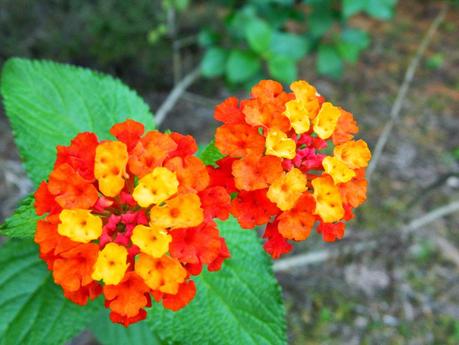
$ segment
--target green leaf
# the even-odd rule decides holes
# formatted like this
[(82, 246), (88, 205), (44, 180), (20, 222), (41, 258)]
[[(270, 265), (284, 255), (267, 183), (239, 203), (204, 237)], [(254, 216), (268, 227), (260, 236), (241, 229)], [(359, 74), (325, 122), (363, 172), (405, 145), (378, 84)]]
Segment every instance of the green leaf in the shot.
[(205, 163), (203, 164), (209, 165), (216, 166), (216, 162), (222, 158), (225, 157), (218, 149), (215, 145), (215, 141), (213, 139), (206, 147), (198, 152), (198, 157)]
[(393, 16), (394, 8), (395, 5), (397, 1), (395, 0), (367, 0), (366, 11), (367, 13), (375, 18), (383, 20), (387, 20), (391, 18)]
[(316, 65), (318, 72), (322, 74), (336, 79), (340, 77), (342, 73), (343, 67), (343, 63), (336, 49), (333, 45), (328, 45), (324, 44), (319, 46)]
[(341, 57), (345, 60), (349, 62), (353, 63), (357, 62), (359, 55), (361, 51), (368, 47), (370, 41), (369, 37), (367, 33), (363, 31), (358, 29), (349, 28), (344, 30), (341, 34), (340, 39), (337, 43), (336, 47)]
[(342, 11), (343, 15), (347, 18), (365, 9), (367, 4), (367, 0), (343, 0), (342, 5)]
[(268, 68), (270, 73), (273, 78), (285, 83), (290, 83), (297, 78), (297, 69), (295, 60), (291, 58), (284, 56), (274, 56), (269, 60), (268, 64)]
[(201, 70), (203, 75), (210, 78), (220, 76), (224, 73), (226, 61), (228, 53), (223, 48), (214, 47), (207, 50), (205, 54), (201, 63)]
[(11, 216), (6, 219), (4, 223), (0, 225), (0, 235), (12, 237), (17, 238), (30, 239), (34, 237), (37, 222), (41, 217), (37, 216), (34, 209), (33, 203), (34, 201), (33, 196), (28, 196), (21, 201), (15, 212)]
[(307, 18), (308, 22), (309, 32), (313, 37), (320, 37), (324, 36), (327, 31), (331, 28), (334, 22), (334, 18), (333, 13), (331, 7), (326, 6), (322, 5), (312, 6), (312, 11)]
[(61, 345), (85, 328), (88, 321), (96, 316), (101, 307), (100, 303), (94, 302), (85, 307), (78, 306), (65, 298), (61, 290), (53, 281), (45, 265), (40, 259), (36, 245), (28, 241), (11, 240), (0, 248), (0, 345), (10, 345), (14, 344), (29, 345), (45, 344), (50, 345)]
[(159, 345), (163, 344), (155, 334), (150, 329), (145, 320), (131, 325), (127, 328), (119, 324), (115, 324), (110, 321), (108, 308), (100, 313), (98, 318), (91, 322), (90, 329), (93, 334), (102, 345), (139, 345), (143, 344), (154, 345)]
[(109, 129), (114, 124), (130, 118), (144, 123), (148, 129), (154, 128), (153, 117), (144, 101), (134, 92), (114, 78), (78, 67), (45, 61), (37, 61), (15, 58), (6, 62), (2, 71), (1, 90), (7, 115), (10, 121), (20, 153), (29, 176), (36, 185), (48, 176), (55, 160), (56, 145), (67, 145), (78, 132), (93, 131), (102, 139), (110, 138)]
[(232, 83), (241, 83), (247, 81), (260, 70), (261, 66), (261, 62), (257, 56), (250, 52), (239, 50), (232, 50), (228, 59), (226, 66), (226, 73), (228, 80)]
[(269, 345), (286, 344), (286, 336), (285, 313), (281, 298), (280, 289), (273, 275), (271, 267), (271, 261), (263, 250), (255, 231), (242, 230), (235, 219), (232, 218), (225, 222), (219, 222), (219, 228), (229, 247), (232, 257), (224, 262), (221, 272), (204, 272), (195, 279), (197, 286), (197, 294), (194, 300), (185, 308), (175, 313), (164, 309), (156, 305), (149, 314), (148, 321), (156, 333), (164, 340), (181, 344), (220, 344)]
[(306, 38), (296, 34), (280, 32), (275, 32), (272, 37), (270, 51), (275, 55), (280, 55), (285, 56), (297, 61), (303, 58), (310, 49), (310, 42)]
[(245, 26), (245, 35), (251, 49), (260, 54), (265, 54), (270, 45), (271, 41), (272, 31), (269, 25), (264, 21), (258, 18), (254, 17), (247, 22)]

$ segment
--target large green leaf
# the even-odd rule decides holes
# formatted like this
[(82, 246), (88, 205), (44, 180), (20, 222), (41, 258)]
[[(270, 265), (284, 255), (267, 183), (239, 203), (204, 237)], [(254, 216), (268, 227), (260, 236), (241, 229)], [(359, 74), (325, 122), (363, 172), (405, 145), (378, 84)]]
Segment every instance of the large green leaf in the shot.
[(112, 323), (109, 318), (109, 311), (106, 309), (100, 313), (98, 318), (91, 323), (90, 328), (91, 331), (97, 339), (102, 345), (160, 345), (162, 344), (158, 337), (152, 332), (145, 321), (133, 324), (128, 327), (127, 328), (121, 325)]
[(109, 129), (115, 123), (131, 118), (142, 122), (151, 130), (154, 126), (153, 117), (144, 101), (134, 92), (114, 78), (85, 69), (47, 61), (33, 61), (15, 58), (6, 62), (3, 68), (1, 82), (1, 90), (7, 115), (13, 129), (17, 145), (29, 176), (35, 184), (46, 178), (52, 168), (55, 158), (55, 145), (67, 145), (78, 132), (93, 131), (102, 139), (109, 139)]
[(281, 298), (280, 289), (273, 275), (271, 268), (271, 261), (264, 252), (255, 231), (242, 230), (238, 225), (235, 219), (231, 219), (225, 222), (219, 222), (219, 229), (226, 240), (233, 257), (224, 262), (221, 272), (204, 272), (195, 279), (197, 286), (197, 294), (194, 300), (185, 308), (177, 312), (168, 311), (156, 305), (149, 313), (148, 320), (156, 334), (165, 340), (180, 344), (224, 344), (264, 345), (286, 344), (286, 336), (285, 313)]
[(34, 200), (32, 196), (29, 196), (24, 199), (21, 202), (14, 213), (2, 224), (0, 226), (0, 235), (18, 238), (27, 239), (33, 238), (35, 232), (36, 224), (40, 217), (36, 215), (33, 205), (33, 200)]
[(84, 328), (89, 320), (95, 317), (102, 304), (94, 302), (83, 308), (65, 299), (61, 290), (53, 281), (44, 263), (39, 259), (36, 244), (26, 241), (11, 240), (0, 248), (0, 345), (35, 345), (39, 344), (54, 345), (61, 345)]

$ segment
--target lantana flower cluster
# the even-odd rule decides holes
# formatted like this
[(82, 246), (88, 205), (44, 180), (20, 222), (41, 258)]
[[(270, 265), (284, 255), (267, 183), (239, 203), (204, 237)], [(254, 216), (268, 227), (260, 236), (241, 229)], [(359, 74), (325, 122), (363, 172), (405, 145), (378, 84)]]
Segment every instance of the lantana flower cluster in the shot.
[(69, 146), (58, 146), (56, 163), (47, 181), (42, 182), (35, 194), (35, 208), (37, 215), (47, 215), (38, 221), (35, 240), (39, 247), (41, 257), (52, 271), (54, 281), (62, 287), (66, 297), (82, 306), (102, 293), (112, 321), (126, 325), (146, 318), (145, 308), (151, 306), (151, 298), (174, 311), (186, 306), (195, 296), (196, 288), (191, 276), (200, 274), (205, 264), (210, 272), (219, 270), (224, 260), (230, 256), (228, 249), (216, 226), (215, 218), (225, 219), (229, 216), (231, 199), (225, 188), (211, 183), (207, 168), (201, 160), (194, 156), (197, 146), (193, 138), (176, 133), (163, 134), (158, 131), (144, 132), (144, 125), (129, 119), (112, 127), (110, 133), (117, 139), (100, 141), (93, 132), (78, 133)]
[(334, 241), (343, 237), (345, 229), (345, 222), (353, 218), (353, 209), (365, 202), (367, 182), (365, 178), (365, 170), (371, 157), (370, 151), (365, 141), (353, 139), (359, 128), (352, 114), (330, 103), (317, 93), (316, 89), (305, 81), (296, 81), (290, 85), (291, 92), (285, 92), (277, 81), (263, 80), (252, 88), (251, 97), (241, 101), (231, 96), (216, 107), (215, 118), (224, 123), (216, 130), (215, 145), (226, 157), (218, 161), (216, 166), (209, 169), (214, 184), (222, 186), (235, 197), (232, 201), (231, 211), (243, 228), (251, 229), (257, 226), (267, 224), (264, 234), (266, 251), (276, 258), (292, 250), (291, 241), (302, 241), (308, 238), (314, 226), (326, 242)]

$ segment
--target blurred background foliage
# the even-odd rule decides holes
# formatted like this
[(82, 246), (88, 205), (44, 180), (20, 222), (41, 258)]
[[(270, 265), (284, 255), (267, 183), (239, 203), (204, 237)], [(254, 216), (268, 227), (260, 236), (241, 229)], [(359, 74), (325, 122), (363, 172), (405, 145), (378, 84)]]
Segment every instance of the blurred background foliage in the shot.
[(211, 78), (222, 77), (231, 85), (250, 85), (261, 78), (269, 77), (288, 83), (298, 77), (297, 63), (307, 55), (315, 53), (317, 72), (332, 78), (341, 78), (346, 64), (355, 64), (362, 51), (368, 47), (371, 39), (368, 33), (363, 29), (349, 25), (349, 19), (356, 14), (363, 14), (381, 20), (390, 20), (397, 0), (251, 0), (247, 1), (227, 0), (201, 1), (177, 0), (152, 1), (148, 0), (136, 0), (135, 4), (122, 0), (55, 0), (45, 1), (23, 0), (0, 0), (0, 41), (2, 45), (0, 52), (0, 61), (12, 55), (40, 57), (86, 65), (119, 75), (124, 79), (133, 80), (144, 88), (143, 81), (152, 81), (167, 84), (178, 71), (170, 69), (170, 60), (174, 50), (186, 48), (199, 59), (204, 76)]

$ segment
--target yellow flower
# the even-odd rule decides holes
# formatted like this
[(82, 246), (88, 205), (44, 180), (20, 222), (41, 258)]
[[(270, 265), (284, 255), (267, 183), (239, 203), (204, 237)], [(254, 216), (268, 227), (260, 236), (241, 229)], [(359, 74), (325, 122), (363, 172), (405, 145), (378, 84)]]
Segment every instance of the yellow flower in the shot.
[(329, 223), (341, 220), (344, 215), (344, 209), (342, 203), (341, 195), (339, 190), (337, 186), (333, 183), (332, 179), (328, 176), (324, 176), (316, 178), (312, 181), (312, 185), (314, 189), (314, 198), (316, 202), (315, 214), (317, 214), (321, 217), (323, 221)]
[(177, 193), (179, 183), (176, 174), (168, 169), (163, 167), (157, 167), (152, 171), (140, 179), (138, 185), (134, 188), (133, 197), (141, 207), (147, 207), (153, 204), (159, 204), (173, 195)]
[(296, 154), (296, 145), (295, 141), (287, 137), (285, 133), (279, 130), (273, 129), (269, 129), (266, 139), (266, 154), (276, 156), (282, 158), (293, 159)]
[(140, 254), (138, 259), (135, 264), (135, 270), (138, 275), (143, 278), (148, 287), (154, 290), (169, 294), (177, 294), (179, 286), (183, 282), (187, 276), (187, 272), (177, 259), (165, 255), (160, 258), (153, 258), (144, 254)]
[(305, 176), (298, 168), (293, 168), (292, 170), (278, 178), (272, 183), (268, 190), (267, 195), (268, 199), (274, 203), (283, 211), (289, 210), (294, 207), (301, 194), (306, 191), (307, 187), (307, 181)]
[(307, 132), (310, 127), (310, 120), (308, 114), (309, 113), (304, 103), (298, 100), (292, 100), (286, 103), (286, 109), (284, 115), (289, 118), (291, 124), (294, 130), (297, 134), (301, 134)]
[(153, 226), (148, 227), (143, 225), (137, 225), (134, 229), (131, 239), (132, 243), (138, 246), (142, 252), (151, 256), (151, 257), (158, 258), (162, 256), (167, 252), (169, 248), (169, 244), (172, 240), (172, 238), (167, 232), (164, 228)]
[(306, 115), (308, 116), (310, 120), (315, 118), (320, 107), (319, 102), (317, 98), (317, 92), (315, 88), (311, 85), (305, 81), (295, 81), (290, 85), (290, 89), (294, 92), (297, 102), (301, 103)]
[(71, 239), (77, 242), (88, 243), (93, 240), (98, 239), (102, 233), (102, 220), (97, 216), (90, 213), (90, 210), (78, 209), (69, 210), (65, 209), (58, 215), (61, 222), (58, 226), (58, 233)]
[(91, 277), (95, 280), (103, 280), (106, 285), (115, 285), (119, 283), (123, 278), (128, 266), (127, 259), (128, 252), (125, 247), (112, 242), (106, 245), (99, 253), (97, 260), (94, 266), (94, 270)]
[(123, 188), (125, 183), (124, 178), (129, 177), (126, 173), (126, 167), (128, 160), (128, 153), (126, 145), (124, 143), (116, 141), (104, 141), (97, 146), (96, 150), (94, 171), (94, 175), (99, 183), (99, 189), (105, 196), (114, 197), (118, 195)]
[(344, 183), (350, 181), (357, 174), (353, 170), (349, 168), (344, 162), (335, 157), (328, 156), (323, 159), (322, 164), (325, 171), (327, 173), (332, 177), (335, 184)]
[(314, 128), (314, 132), (322, 139), (326, 139), (330, 137), (333, 133), (337, 125), (338, 119), (341, 115), (341, 113), (338, 107), (334, 106), (328, 102), (324, 102), (317, 116), (313, 121)]
[(178, 228), (193, 227), (198, 225), (203, 222), (204, 216), (200, 199), (196, 194), (188, 193), (190, 194), (181, 194), (173, 198), (166, 201), (164, 205), (160, 206), (160, 205), (153, 207), (150, 212), (150, 225), (173, 229)]
[(350, 141), (340, 145), (336, 146), (334, 150), (334, 155), (339, 159), (345, 163), (349, 168), (354, 169), (362, 168), (367, 167), (368, 163), (371, 158), (371, 153), (366, 142), (361, 139), (357, 141)]

